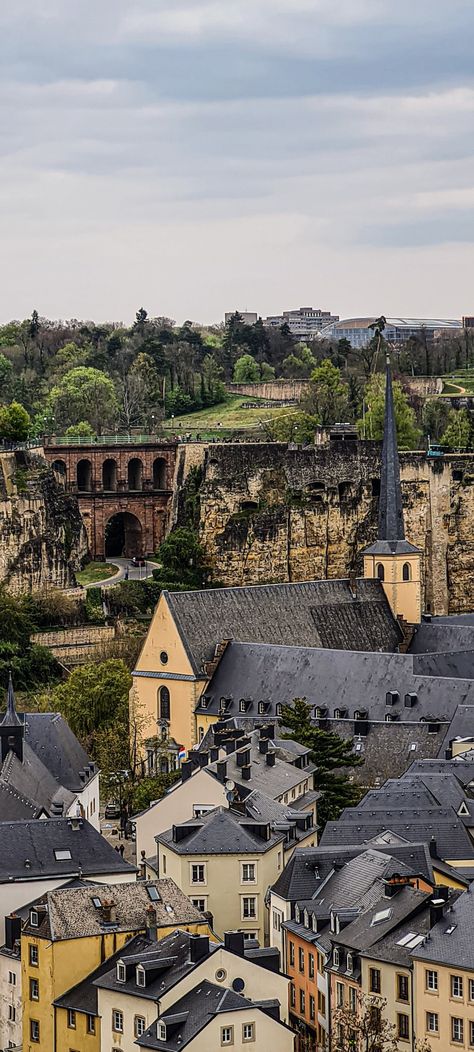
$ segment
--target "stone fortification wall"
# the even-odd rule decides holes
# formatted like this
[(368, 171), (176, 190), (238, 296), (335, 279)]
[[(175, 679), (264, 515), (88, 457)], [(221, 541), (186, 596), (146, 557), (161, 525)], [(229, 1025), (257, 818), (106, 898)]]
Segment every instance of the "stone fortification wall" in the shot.
[[(190, 466), (200, 466), (202, 474), (199, 491), (199, 525), (201, 539), (211, 561), (218, 569), (219, 580), (226, 585), (346, 577), (350, 570), (362, 571), (361, 549), (376, 538), (380, 471), (380, 446), (376, 443), (338, 443), (300, 450), (283, 444), (220, 444), (182, 448), (178, 461), (173, 522), (183, 522), (186, 481)], [(401, 454), (402, 483), (407, 537), (424, 551), (424, 607), (437, 614), (474, 609), (474, 455), (459, 455), (431, 461), (422, 453)]]
[(41, 451), (19, 450), (0, 453), (0, 583), (15, 593), (33, 591), (49, 586), (67, 588), (75, 585), (74, 571), (78, 570), (88, 550), (86, 533), (75, 498), (67, 495), (55, 479), (52, 471), (40, 455)]

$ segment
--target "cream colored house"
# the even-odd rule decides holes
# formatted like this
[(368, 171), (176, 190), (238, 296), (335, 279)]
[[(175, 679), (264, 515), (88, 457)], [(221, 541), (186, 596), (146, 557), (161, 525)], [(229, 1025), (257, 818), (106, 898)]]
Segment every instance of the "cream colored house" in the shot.
[[(211, 748), (209, 752), (193, 752), (182, 766), (182, 777), (165, 796), (135, 817), (137, 858), (153, 856), (156, 850), (155, 837), (175, 825), (201, 816), (217, 806), (226, 806), (227, 794), (226, 783), (233, 782), (234, 799), (242, 801), (257, 792), (289, 809), (298, 809), (299, 814), (311, 814), (310, 827), (317, 828), (317, 799), (319, 795), (313, 788), (314, 764), (310, 763), (308, 750), (299, 745), (270, 737), (275, 728), (271, 725), (244, 735), (244, 731), (234, 731), (233, 752), (221, 748)], [(285, 821), (285, 812), (276, 810), (274, 817)], [(287, 752), (290, 744), (293, 748), (292, 752)]]
[[(298, 842), (289, 843), (290, 830), (286, 826), (281, 830), (267, 822), (218, 807), (209, 814), (173, 827), (157, 836), (157, 866), (159, 874), (172, 877), (197, 908), (211, 915), (213, 929), (220, 935), (229, 928), (243, 929), (247, 939), (257, 939), (261, 945), (269, 945), (269, 920), (266, 898), (267, 891), (277, 878), (285, 863), (286, 846), (290, 855)], [(313, 846), (316, 832), (312, 829), (306, 840), (300, 841), (300, 846)]]
[(466, 891), (451, 905), (440, 902), (438, 906), (440, 919), (431, 930), (429, 938), (412, 950), (414, 977), (415, 1028), (418, 1039), (426, 1038), (433, 1050), (438, 1049), (442, 1052), (453, 1052), (457, 1049), (469, 1049), (474, 1047), (474, 946), (472, 935), (474, 928), (474, 898), (472, 892)]
[[(213, 983), (219, 988), (221, 997), (235, 986), (242, 993), (256, 1001), (270, 1000), (274, 1002), (283, 1021), (287, 1021), (288, 978), (265, 966), (269, 961), (256, 962), (246, 955), (243, 932), (226, 932), (224, 945), (214, 942), (204, 935), (197, 936), (183, 930), (176, 930), (157, 943), (140, 935), (132, 939), (114, 959), (113, 965), (93, 981), (98, 993), (97, 1013), (101, 1020), (101, 1049), (108, 1052), (111, 1046), (132, 1050), (137, 1039), (156, 1022), (157, 1016), (172, 1012), (177, 1002), (205, 983)], [(275, 952), (268, 950), (269, 959)]]
[(21, 1044), (22, 1027), (21, 966), (20, 944), (21, 928), (21, 920), (18, 916), (6, 919), (6, 930), (5, 943), (0, 949), (0, 1048), (7, 1049)]

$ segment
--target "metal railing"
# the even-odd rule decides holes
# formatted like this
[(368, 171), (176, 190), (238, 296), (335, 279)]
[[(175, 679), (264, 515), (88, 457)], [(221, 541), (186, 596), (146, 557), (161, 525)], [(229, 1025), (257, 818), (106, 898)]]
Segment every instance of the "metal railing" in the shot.
[(96, 436), (53, 435), (44, 437), (44, 446), (66, 446), (71, 445), (90, 446), (133, 445), (160, 445), (164, 444), (169, 445), (173, 439), (150, 434), (121, 434), (113, 433)]

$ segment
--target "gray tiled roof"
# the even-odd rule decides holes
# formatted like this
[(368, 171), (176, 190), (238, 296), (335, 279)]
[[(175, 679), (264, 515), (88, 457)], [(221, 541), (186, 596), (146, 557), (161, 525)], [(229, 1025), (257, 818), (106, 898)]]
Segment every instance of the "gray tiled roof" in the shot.
[(327, 646), (358, 650), (396, 650), (401, 639), (400, 629), (392, 614), (380, 582), (360, 579), (356, 585), (357, 593), (355, 599), (348, 580), (327, 580), (206, 590), (178, 593), (163, 592), (197, 675), (202, 674), (203, 664), (213, 659), (216, 644), (223, 639), (234, 639), (242, 641), (317, 647)]
[[(367, 952), (390, 932), (397, 928), (408, 917), (414, 914), (431, 899), (433, 893), (414, 889), (410, 886), (406, 886), (389, 898), (382, 895), (374, 902), (369, 909), (365, 910), (338, 934), (333, 937), (332, 941), (343, 945), (351, 949)], [(380, 921), (375, 921), (377, 914), (388, 912), (388, 916)]]
[(440, 750), (441, 756), (455, 738), (474, 738), (474, 703), (472, 704), (460, 704), (455, 711), (453, 718), (442, 743)]
[(474, 649), (463, 651), (455, 651), (448, 653), (433, 653), (423, 654), (413, 653), (413, 669), (417, 675), (430, 676), (469, 679), (474, 678)]
[(430, 930), (430, 939), (411, 952), (414, 958), (448, 965), (474, 971), (474, 943), (472, 937), (474, 925), (474, 895), (472, 891), (468, 890), (458, 897), (441, 920)]
[[(293, 901), (312, 898), (317, 895), (321, 884), (336, 867), (345, 866), (348, 861), (364, 853), (366, 849), (365, 844), (349, 844), (345, 846), (337, 844), (327, 846), (321, 845), (316, 848), (296, 849), (272, 890), (283, 899)], [(384, 850), (382, 846), (373, 848), (379, 855), (382, 851), (385, 859), (391, 863), (385, 874), (387, 879), (400, 872), (402, 867), (413, 875), (423, 876), (428, 880), (433, 880), (432, 861), (425, 843), (408, 843), (410, 844), (392, 845)]]
[(25, 713), (25, 740), (53, 777), (59, 784), (74, 792), (79, 792), (95, 773), (89, 771), (86, 779), (82, 782), (78, 773), (91, 763), (89, 757), (63, 717), (58, 713)]
[(468, 651), (474, 649), (474, 621), (472, 615), (468, 615), (471, 620), (463, 621), (452, 615), (448, 618), (437, 618), (428, 623), (423, 621), (415, 630), (409, 649), (412, 654), (422, 654), (439, 653), (446, 654), (458, 651)]
[[(461, 820), (452, 808), (437, 807), (429, 809), (384, 810), (372, 812), (362, 809), (346, 809), (338, 822), (327, 822), (321, 840), (321, 845), (339, 844), (359, 842), (373, 846), (385, 844), (390, 847), (394, 836), (396, 843), (402, 840), (406, 842), (424, 840), (428, 843), (434, 838), (439, 856), (443, 859), (474, 859), (474, 845)], [(384, 840), (380, 839), (387, 831), (388, 835)]]
[[(209, 699), (206, 712), (218, 714), (221, 697), (231, 702), (226, 712), (227, 717), (238, 715), (240, 699), (254, 702), (248, 715), (255, 716), (259, 700), (270, 704), (267, 720), (274, 717), (276, 704), (291, 704), (295, 697), (305, 697), (308, 703), (328, 710), (327, 716), (333, 718), (336, 710), (344, 710), (351, 720), (357, 711), (367, 710), (371, 721), (384, 721), (387, 714), (406, 722), (415, 723), (432, 718), (451, 720), (458, 705), (474, 702), (474, 679), (418, 676), (413, 673), (413, 658), (411, 654), (381, 653), (234, 642), (229, 644), (205, 692), (205, 697)], [(389, 707), (386, 703), (386, 693), (398, 690), (399, 700)], [(413, 707), (405, 706), (405, 694), (416, 693), (417, 701)]]
[[(244, 781), (242, 777), (242, 768), (237, 764), (236, 751), (222, 758), (227, 761), (227, 777), (242, 785), (249, 790), (258, 789), (273, 798), (280, 796), (296, 787), (307, 778), (311, 789), (313, 785), (313, 777), (314, 765), (310, 764), (304, 768), (297, 767), (292, 763), (278, 757), (278, 750), (274, 766), (269, 766), (266, 762), (266, 756), (260, 753), (258, 746), (259, 736), (257, 731), (253, 731), (249, 736), (251, 740), (250, 747), (250, 780)], [(206, 770), (217, 777), (217, 762), (207, 765)], [(269, 750), (273, 751), (274, 742), (269, 739)], [(299, 755), (304, 755), (309, 750), (303, 749)]]
[[(255, 1003), (230, 989), (226, 989), (204, 979), (159, 1017), (162, 1021), (169, 1024), (170, 1033), (165, 1041), (158, 1039), (156, 1022), (136, 1041), (140, 1048), (148, 1048), (170, 1052), (183, 1048), (218, 1015), (255, 1007)], [(175, 1017), (181, 1020), (178, 1026), (170, 1027)]]
[(284, 839), (284, 834), (271, 831), (267, 841), (251, 830), (252, 820), (220, 807), (197, 820), (193, 819), (180, 824), (181, 830), (189, 824), (191, 834), (178, 842), (173, 841), (173, 830), (169, 829), (155, 836), (156, 841), (167, 846), (175, 853), (184, 855), (203, 854), (241, 854), (265, 853)]
[[(15, 880), (27, 881), (40, 877), (63, 877), (80, 873), (86, 876), (120, 873), (132, 876), (136, 869), (122, 859), (104, 837), (86, 821), (75, 822), (68, 819), (46, 819), (9, 822), (0, 822), (0, 884)], [(55, 850), (71, 851), (71, 860), (56, 861)]]
[(423, 759), (414, 761), (407, 771), (407, 775), (416, 774), (453, 773), (459, 782), (465, 787), (474, 779), (474, 755), (465, 753), (450, 759), (439, 758), (435, 759)]
[[(156, 1001), (161, 997), (187, 974), (197, 966), (190, 958), (190, 945), (194, 937), (185, 931), (177, 929), (158, 941), (151, 942), (146, 936), (138, 935), (126, 944), (119, 955), (119, 959), (134, 961), (135, 964), (144, 963), (148, 960), (159, 961), (163, 966), (156, 978), (149, 981), (145, 989), (137, 987), (135, 973), (125, 982), (117, 982), (116, 967), (112, 963), (95, 984), (102, 988), (127, 993), (132, 996), (146, 997)], [(210, 940), (207, 956), (218, 950), (221, 944)]]
[[(15, 753), (10, 752), (3, 763), (0, 776), (0, 785), (4, 784), (30, 801), (36, 812), (42, 809), (50, 816), (53, 806), (59, 806), (59, 813), (67, 813), (74, 801), (75, 794), (58, 782), (54, 776), (32, 749), (26, 740), (23, 746), (23, 754), (21, 762)], [(0, 818), (4, 821), (13, 816), (5, 810), (0, 810)]]

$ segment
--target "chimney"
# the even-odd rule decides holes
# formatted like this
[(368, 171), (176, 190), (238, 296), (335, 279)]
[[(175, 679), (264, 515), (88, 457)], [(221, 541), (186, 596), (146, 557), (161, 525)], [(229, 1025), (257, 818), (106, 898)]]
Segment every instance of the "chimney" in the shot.
[(437, 844), (436, 837), (432, 836), (429, 843), (429, 851), (431, 858), (436, 859), (438, 858), (437, 848)]
[(204, 935), (195, 935), (190, 935), (189, 950), (189, 960), (194, 963), (196, 963), (209, 954), (209, 937)]
[(384, 891), (385, 897), (389, 898), (393, 897), (405, 886), (402, 882), (394, 881), (393, 882), (387, 881), (385, 885)]
[(215, 746), (214, 746), (210, 748), (209, 753), (209, 761), (210, 763), (214, 763), (218, 760), (219, 754), (219, 748)]
[(200, 765), (200, 761), (199, 758), (200, 754), (193, 750), (189, 753), (189, 760), (193, 769), (195, 769)]
[(105, 924), (116, 924), (116, 908), (114, 902), (111, 900), (103, 900), (102, 905), (102, 919)]
[(259, 753), (263, 755), (265, 755), (268, 751), (269, 744), (269, 740), (266, 738), (260, 738), (259, 745)]
[(434, 898), (430, 900), (430, 929), (434, 927), (434, 925), (442, 919), (444, 914), (445, 902), (444, 898)]
[(203, 751), (198, 753), (198, 761), (200, 768), (206, 767), (209, 761), (209, 755), (207, 751)]
[(219, 780), (223, 783), (225, 783), (227, 776), (227, 761), (223, 760), (217, 762), (217, 776)]
[(68, 825), (71, 830), (74, 831), (80, 830), (82, 828), (83, 822), (82, 818), (75, 816), (68, 819)]
[(224, 933), (224, 948), (242, 957), (244, 956), (244, 931), (228, 931)]
[(261, 739), (270, 739), (274, 738), (275, 734), (275, 728), (273, 724), (268, 724), (265, 726), (260, 728), (259, 733)]
[(15, 943), (20, 940), (21, 934), (21, 928), (22, 924), (21, 919), (14, 912), (5, 918), (5, 944), (8, 949), (13, 950)]
[(247, 780), (247, 781), (251, 779), (251, 764), (247, 764), (241, 767), (241, 776), (243, 780)]
[(355, 571), (351, 570), (349, 573), (349, 585), (352, 596), (353, 599), (357, 599), (357, 579)]
[(275, 763), (276, 755), (274, 751), (269, 751), (266, 755), (266, 764), (271, 767), (275, 766)]
[(235, 739), (228, 739), (223, 743), (226, 755), (229, 755), (235, 752), (236, 747), (236, 743)]
[(250, 749), (246, 747), (246, 748), (239, 750), (236, 754), (236, 762), (238, 767), (242, 767), (247, 766), (250, 762)]
[(193, 770), (193, 765), (190, 760), (182, 761), (181, 768), (181, 778), (183, 782), (190, 778)]
[(157, 941), (157, 914), (155, 908), (150, 904), (146, 910), (146, 932), (148, 940), (151, 942)]

